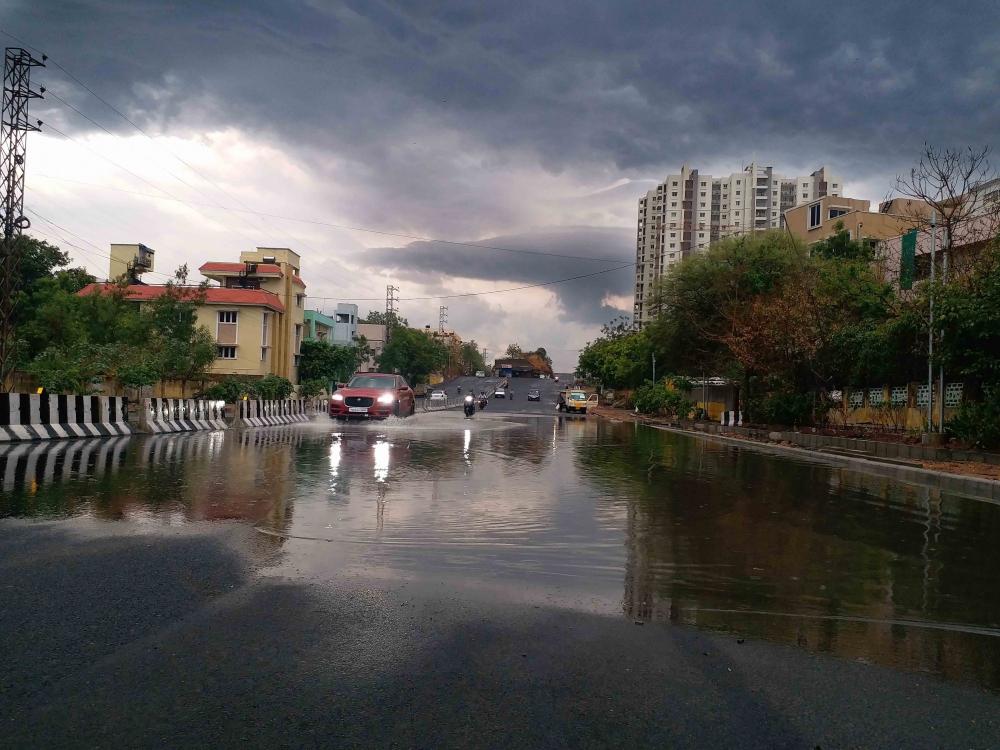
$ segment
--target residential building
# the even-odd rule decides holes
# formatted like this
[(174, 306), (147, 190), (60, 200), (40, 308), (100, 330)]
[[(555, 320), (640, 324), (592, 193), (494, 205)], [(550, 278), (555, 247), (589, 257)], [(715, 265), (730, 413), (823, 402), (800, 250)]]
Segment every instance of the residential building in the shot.
[(912, 208), (895, 201), (884, 203), (880, 212), (871, 212), (869, 200), (827, 196), (785, 211), (785, 226), (790, 234), (809, 245), (835, 235), (841, 227), (849, 232), (852, 239), (883, 240), (900, 235), (918, 224), (920, 220), (913, 212)]
[(334, 319), (315, 310), (306, 310), (304, 313), (304, 322), (305, 328), (304, 339), (310, 341), (332, 341), (336, 323)]
[[(305, 285), (300, 276), (300, 256), (288, 248), (259, 248), (241, 253), (239, 262), (206, 262), (198, 269), (205, 277), (220, 284), (206, 288), (203, 302), (197, 310), (198, 322), (214, 335), (217, 346), (217, 358), (209, 369), (212, 375), (258, 377), (274, 374), (298, 382), (299, 351), (304, 325)], [(152, 251), (140, 245), (112, 245), (110, 278), (116, 278), (113, 272), (132, 266), (134, 282), (126, 286), (126, 297), (140, 305), (156, 299), (166, 291), (167, 286), (146, 284), (139, 280), (141, 274), (152, 269)], [(86, 294), (109, 288), (111, 284), (91, 284), (79, 293)], [(143, 248), (148, 252), (147, 263), (136, 262)]]
[(384, 348), (387, 338), (387, 332), (385, 324), (378, 324), (359, 322), (356, 330), (358, 338), (364, 338), (371, 351), (371, 355), (368, 361), (359, 365), (358, 372), (374, 372), (378, 370), (377, 365), (377, 359), (381, 354)]
[(636, 243), (636, 271), (633, 322), (639, 328), (654, 316), (647, 300), (656, 282), (672, 266), (691, 254), (705, 250), (713, 242), (722, 238), (746, 232), (763, 231), (784, 226), (784, 212), (790, 208), (828, 195), (840, 196), (843, 184), (823, 167), (804, 177), (786, 178), (774, 173), (773, 167), (759, 165), (752, 162), (740, 172), (716, 178), (684, 165), (680, 173), (669, 177), (639, 200)]

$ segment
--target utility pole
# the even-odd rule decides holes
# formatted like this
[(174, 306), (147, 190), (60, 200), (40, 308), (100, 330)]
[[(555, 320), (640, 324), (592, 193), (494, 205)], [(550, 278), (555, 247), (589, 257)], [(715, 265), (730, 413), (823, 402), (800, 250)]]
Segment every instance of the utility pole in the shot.
[(656, 363), (655, 352), (651, 353), (652, 365), (652, 380), (655, 385), (656, 379)]
[(934, 322), (934, 293), (936, 245), (936, 212), (932, 212), (931, 221), (932, 234), (931, 238), (930, 271), (929, 320), (928, 345), (928, 396), (927, 411), (928, 433), (934, 433), (933, 408), (933, 354), (934, 332), (933, 328)]
[(3, 183), (2, 209), (3, 236), (0, 242), (0, 383), (6, 391), (8, 377), (14, 365), (14, 350), (16, 342), (13, 317), (15, 296), (19, 281), (20, 251), (18, 241), (23, 230), (30, 227), (30, 222), (23, 214), (26, 145), (28, 132), (38, 131), (41, 121), (34, 125), (28, 122), (28, 104), (31, 99), (41, 98), (44, 88), (39, 93), (30, 89), (30, 71), (32, 67), (44, 66), (45, 55), (40, 62), (23, 48), (5, 48), (2, 112), (2, 124), (0, 128), (0, 177)]
[(445, 332), (448, 315), (448, 306), (439, 306), (439, 333), (444, 333)]
[[(938, 400), (939, 422), (939, 430), (943, 435), (944, 413), (944, 393), (945, 389), (944, 382), (944, 370), (943, 363), (939, 365), (939, 389)], [(950, 253), (950, 247), (945, 248), (948, 241), (948, 233), (946, 230), (946, 236), (942, 241), (942, 283), (947, 283), (948, 267), (948, 261)], [(944, 333), (942, 330), (941, 339), (943, 342)]]

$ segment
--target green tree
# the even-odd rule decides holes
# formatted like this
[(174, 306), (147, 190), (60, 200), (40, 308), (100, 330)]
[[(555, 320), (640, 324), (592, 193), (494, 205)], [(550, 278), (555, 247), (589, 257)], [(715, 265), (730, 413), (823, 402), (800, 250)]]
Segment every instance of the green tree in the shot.
[(361, 362), (367, 359), (367, 343), (348, 346), (338, 346), (325, 341), (302, 341), (301, 348), (301, 358), (299, 371), (300, 381), (320, 380), (328, 384), (346, 380), (354, 373)]
[(385, 325), (389, 331), (395, 330), (397, 328), (409, 326), (407, 319), (399, 316), (397, 313), (390, 313), (372, 310), (367, 315), (364, 322), (370, 324), (376, 324)]
[(446, 347), (439, 341), (421, 331), (409, 328), (398, 328), (390, 338), (378, 359), (378, 368), (384, 372), (399, 372), (412, 384), (425, 382), (429, 374), (442, 368), (448, 363), (448, 352)]
[(520, 346), (516, 343), (512, 343), (507, 346), (503, 356), (514, 358), (522, 358), (524, 355), (524, 353)]
[(478, 371), (484, 371), (487, 369), (485, 361), (476, 340), (471, 340), (462, 344), (460, 351), (460, 362), (462, 370), (466, 375), (470, 375)]

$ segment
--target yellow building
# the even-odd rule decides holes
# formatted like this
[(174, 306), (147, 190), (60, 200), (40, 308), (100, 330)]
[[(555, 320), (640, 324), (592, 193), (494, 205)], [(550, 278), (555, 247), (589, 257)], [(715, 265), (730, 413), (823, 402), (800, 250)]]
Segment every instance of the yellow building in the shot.
[[(217, 343), (217, 356), (210, 368), (211, 375), (261, 377), (272, 374), (298, 382), (299, 353), (304, 329), (305, 285), (300, 276), (300, 256), (288, 248), (260, 248), (241, 253), (239, 262), (206, 262), (198, 269), (205, 277), (220, 284), (208, 287), (203, 304), (198, 307), (198, 322), (212, 333)], [(141, 304), (157, 298), (167, 289), (164, 285), (150, 285), (137, 280), (140, 274), (152, 269), (152, 251), (142, 245), (123, 245), (112, 245), (109, 279), (115, 280), (125, 276), (131, 281), (126, 289), (127, 298)], [(86, 294), (109, 285), (94, 283), (79, 293)], [(149, 258), (148, 263), (137, 262), (140, 253)]]
[(897, 236), (916, 226), (919, 221), (917, 214), (904, 211), (904, 207), (895, 202), (884, 204), (880, 212), (870, 212), (870, 201), (836, 196), (825, 196), (814, 201), (796, 206), (784, 212), (785, 225), (790, 234), (809, 245), (833, 237), (837, 232), (839, 223), (848, 231), (852, 239), (882, 240)]

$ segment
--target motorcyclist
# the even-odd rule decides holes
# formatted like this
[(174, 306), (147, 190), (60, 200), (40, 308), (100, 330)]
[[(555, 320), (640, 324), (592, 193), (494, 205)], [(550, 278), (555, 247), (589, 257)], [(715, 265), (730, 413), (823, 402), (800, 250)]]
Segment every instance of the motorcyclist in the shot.
[(566, 410), (566, 404), (565, 398), (563, 392), (559, 392), (558, 397), (557, 406), (557, 410), (561, 412)]

